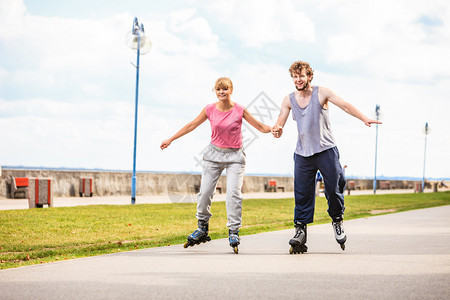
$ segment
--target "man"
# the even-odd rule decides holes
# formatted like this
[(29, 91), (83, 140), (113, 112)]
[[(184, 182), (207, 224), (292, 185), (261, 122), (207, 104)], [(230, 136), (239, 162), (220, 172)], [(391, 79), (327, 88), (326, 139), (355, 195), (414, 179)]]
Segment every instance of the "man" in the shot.
[(295, 235), (289, 242), (291, 246), (290, 253), (302, 253), (307, 252), (307, 224), (313, 222), (315, 199), (315, 179), (318, 169), (322, 175), (324, 181), (325, 193), (328, 203), (328, 213), (331, 218), (336, 240), (344, 251), (345, 247), (346, 235), (343, 228), (344, 198), (343, 194), (345, 185), (345, 180), (342, 168), (339, 161), (339, 154), (330, 126), (328, 106), (330, 102), (337, 106), (349, 114), (361, 120), (365, 125), (370, 127), (372, 123), (381, 124), (381, 122), (368, 118), (351, 104), (345, 101), (328, 88), (310, 85), (313, 78), (313, 71), (309, 64), (300, 60), (291, 65), (289, 70), (296, 90), (283, 99), (280, 114), (272, 132), (275, 138), (279, 138), (282, 134), (284, 126), (291, 110), (298, 129), (298, 139), (294, 156), (295, 165), (294, 178), (295, 209), (294, 213)]

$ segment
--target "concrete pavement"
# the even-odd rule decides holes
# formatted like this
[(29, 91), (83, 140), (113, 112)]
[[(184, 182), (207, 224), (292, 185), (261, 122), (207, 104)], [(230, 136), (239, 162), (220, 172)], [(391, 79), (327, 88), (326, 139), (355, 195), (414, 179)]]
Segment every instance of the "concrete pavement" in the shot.
[(242, 298), (247, 299), (400, 299), (450, 299), (450, 206), (439, 207), (353, 220), (344, 221), (348, 239), (344, 252), (335, 241), (330, 224), (309, 226), (308, 231), (308, 253), (301, 255), (290, 255), (288, 241), (293, 236), (293, 229), (246, 236), (242, 236), (239, 255), (234, 254), (225, 239), (214, 240), (208, 243), (186, 249), (179, 245), (113, 254), (0, 271), (0, 299), (214, 299)]

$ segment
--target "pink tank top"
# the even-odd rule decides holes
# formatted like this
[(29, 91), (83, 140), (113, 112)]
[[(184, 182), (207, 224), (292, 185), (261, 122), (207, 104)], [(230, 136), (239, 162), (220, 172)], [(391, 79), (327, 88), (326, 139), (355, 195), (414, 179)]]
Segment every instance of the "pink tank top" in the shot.
[(217, 147), (226, 148), (242, 148), (242, 133), (241, 128), (244, 108), (240, 105), (236, 103), (233, 108), (229, 111), (225, 112), (219, 111), (216, 107), (214, 102), (213, 104), (209, 104), (205, 107), (206, 113), (211, 125), (211, 143)]

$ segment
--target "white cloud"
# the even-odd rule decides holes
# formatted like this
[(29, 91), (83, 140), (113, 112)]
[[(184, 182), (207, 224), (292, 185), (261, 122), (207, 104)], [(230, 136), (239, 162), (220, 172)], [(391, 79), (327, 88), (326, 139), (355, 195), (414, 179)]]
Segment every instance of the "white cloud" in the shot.
[(212, 33), (211, 29), (207, 21), (203, 18), (199, 17), (195, 17), (196, 11), (195, 9), (188, 9), (174, 12), (170, 14), (171, 17), (168, 26), (169, 30), (176, 33), (180, 36), (187, 37), (202, 41), (211, 41), (209, 40), (217, 41), (218, 37)]
[(220, 52), (218, 45), (219, 41), (219, 37), (213, 33), (206, 19), (201, 17), (196, 16), (196, 9), (187, 9), (173, 12), (169, 14), (168, 18), (160, 16), (158, 22), (152, 28), (154, 33), (155, 43), (161, 50), (168, 54), (184, 54), (198, 57), (202, 59), (211, 59), (217, 57)]
[(3, 69), (0, 66), (0, 87), (2, 84), (9, 75), (9, 72), (7, 70)]
[(350, 5), (342, 5), (335, 2), (327, 8), (336, 12), (335, 18), (339, 24), (328, 38), (328, 50), (327, 59), (330, 64), (339, 65), (348, 63), (366, 71), (373, 76), (405, 81), (414, 81), (433, 80), (437, 77), (450, 77), (450, 57), (444, 53), (450, 52), (450, 26), (446, 20), (450, 19), (450, 10), (445, 1), (437, 1), (432, 5), (423, 5), (425, 1), (417, 1), (407, 2), (401, 1), (391, 2), (387, 5), (386, 1), (371, 2), (369, 8), (366, 2), (357, 2)]
[(367, 56), (368, 49), (363, 45), (361, 45), (359, 39), (353, 35), (349, 34), (338, 35), (332, 36), (328, 38), (328, 45), (331, 50), (328, 56), (328, 61), (332, 63), (348, 63), (358, 61), (363, 57)]
[(221, 0), (208, 3), (206, 8), (221, 22), (227, 24), (246, 46), (260, 48), (268, 44), (284, 42), (291, 40), (296, 41), (315, 42), (315, 31), (313, 21), (296, 5), (291, 1), (265, 1), (263, 2), (255, 0), (247, 1), (240, 1), (236, 0), (230, 1)]
[(10, 0), (2, 0), (0, 3), (0, 39), (5, 39), (15, 37), (19, 33), (23, 32), (23, 23), (21, 22), (22, 16), (26, 13), (26, 8), (22, 1)]

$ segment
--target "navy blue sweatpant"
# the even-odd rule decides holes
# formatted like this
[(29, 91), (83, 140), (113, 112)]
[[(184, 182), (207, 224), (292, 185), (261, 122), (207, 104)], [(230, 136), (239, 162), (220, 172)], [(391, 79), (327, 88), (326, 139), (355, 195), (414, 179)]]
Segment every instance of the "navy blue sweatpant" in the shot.
[(316, 172), (319, 170), (323, 177), (325, 190), (325, 196), (328, 202), (328, 213), (331, 218), (335, 219), (343, 215), (345, 209), (344, 204), (344, 196), (345, 180), (342, 168), (339, 161), (339, 153), (337, 147), (332, 148), (308, 157), (304, 157), (294, 153), (295, 168), (294, 173), (294, 189), (295, 201), (294, 222), (300, 222), (308, 224), (313, 222), (315, 203)]

